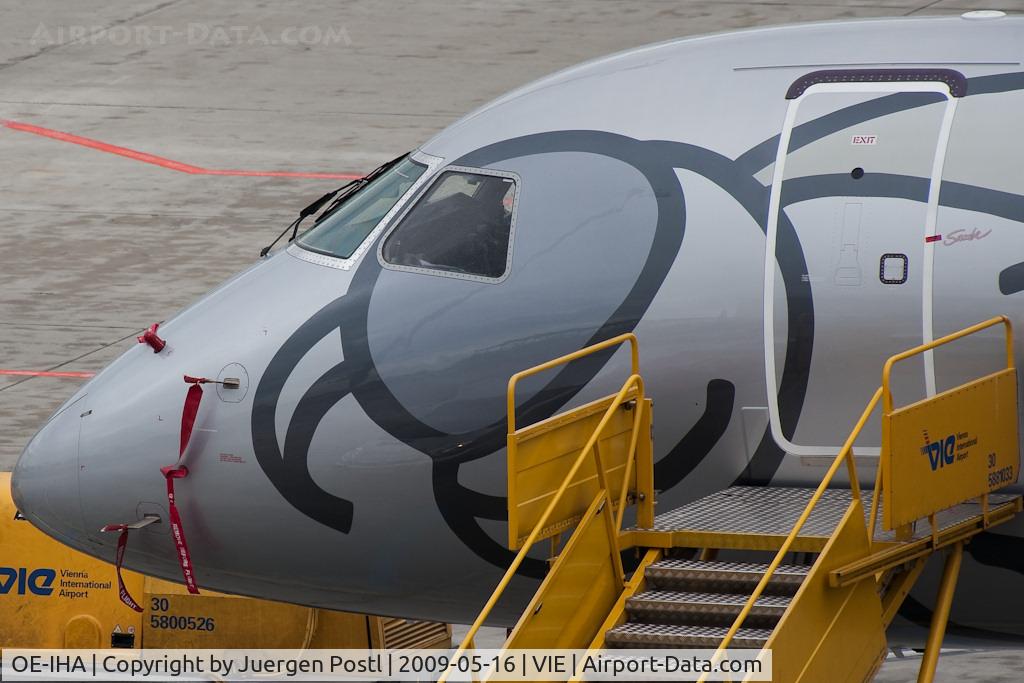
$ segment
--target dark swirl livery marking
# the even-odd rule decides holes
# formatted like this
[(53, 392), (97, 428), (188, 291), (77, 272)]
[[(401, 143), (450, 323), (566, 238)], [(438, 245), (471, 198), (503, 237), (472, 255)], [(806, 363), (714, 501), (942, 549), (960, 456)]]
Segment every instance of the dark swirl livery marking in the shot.
[[(330, 408), (350, 393), (370, 418), (386, 432), (432, 458), (433, 487), (438, 508), (452, 531), (481, 558), (504, 568), (512, 555), (481, 528), (478, 519), (503, 520), (506, 514), (506, 499), (476, 492), (458, 483), (460, 465), (492, 454), (504, 446), (504, 420), (467, 433), (447, 434), (421, 422), (402, 405), (378, 374), (368, 344), (367, 319), (371, 294), (382, 268), (371, 256), (360, 262), (347, 293), (324, 307), (295, 331), (271, 360), (256, 390), (251, 422), (254, 452), (265, 473), (284, 498), (309, 517), (346, 534), (351, 528), (356, 514), (352, 503), (322, 490), (311, 478), (306, 460), (314, 432)], [(642, 271), (624, 300), (587, 343), (594, 343), (636, 328), (674, 263), (685, 234), (685, 201), (674, 170), (687, 169), (702, 175), (729, 193), (765, 231), (770, 190), (753, 176), (774, 160), (778, 136), (761, 143), (734, 160), (702, 147), (672, 141), (642, 141), (607, 132), (566, 130), (537, 134), (491, 144), (452, 163), (478, 167), (532, 154), (582, 152), (608, 156), (631, 165), (644, 175), (656, 196), (658, 215), (655, 235)], [(801, 278), (808, 270), (796, 233), (784, 212), (780, 214), (776, 259), (782, 273), (788, 307), (787, 346), (779, 393), (783, 433), (791, 439), (804, 402), (814, 336), (814, 311), (810, 285)], [(706, 413), (656, 466), (659, 488), (670, 488), (682, 481), (711, 450), (727, 428), (734, 409), (735, 387), (726, 380), (714, 380), (708, 384)], [(273, 421), (283, 385), (304, 355), (324, 337), (340, 331), (345, 358), (318, 378), (301, 397), (287, 429), (282, 453)], [(539, 420), (554, 414), (595, 377), (611, 356), (607, 353), (568, 364), (520, 408), (522, 420)], [(861, 121), (920, 105), (917, 99), (897, 93), (808, 122), (794, 131), (794, 139), (804, 144)], [(785, 455), (767, 430), (752, 459), (737, 481), (768, 484)], [(992, 191), (944, 182), (942, 204), (978, 207)], [(969, 94), (1024, 88), (1024, 73), (970, 79)], [(922, 178), (906, 178), (903, 184), (863, 184), (887, 194), (919, 196)], [(813, 178), (797, 193), (804, 198), (835, 191), (826, 178)], [(1017, 215), (1019, 196), (1007, 195), (1007, 211)], [(525, 574), (540, 575), (543, 564), (528, 564)]]

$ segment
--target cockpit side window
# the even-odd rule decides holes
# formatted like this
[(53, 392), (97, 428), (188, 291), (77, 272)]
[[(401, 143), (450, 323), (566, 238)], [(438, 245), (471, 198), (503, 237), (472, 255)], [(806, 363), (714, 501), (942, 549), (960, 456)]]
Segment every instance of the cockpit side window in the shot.
[(383, 244), (381, 255), (384, 262), (399, 269), (434, 271), (456, 277), (501, 279), (509, 267), (518, 180), (511, 174), (472, 169), (450, 168), (441, 174), (402, 219)]

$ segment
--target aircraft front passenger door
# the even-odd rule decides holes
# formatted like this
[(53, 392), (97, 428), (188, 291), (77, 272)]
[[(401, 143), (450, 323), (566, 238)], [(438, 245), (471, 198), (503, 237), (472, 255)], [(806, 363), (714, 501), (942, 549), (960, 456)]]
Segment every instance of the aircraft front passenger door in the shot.
[[(943, 159), (957, 100), (966, 86), (961, 74), (948, 70), (858, 70), (814, 72), (795, 82), (786, 96), (789, 102), (776, 159), (768, 218), (765, 281), (765, 358), (771, 428), (775, 441), (791, 455), (835, 455), (880, 382), (883, 363), (891, 355), (931, 339), (931, 252)], [(934, 392), (934, 372), (930, 357), (906, 363), (894, 376), (894, 388), (902, 404)], [(859, 455), (877, 454), (881, 433), (876, 418), (857, 443)]]

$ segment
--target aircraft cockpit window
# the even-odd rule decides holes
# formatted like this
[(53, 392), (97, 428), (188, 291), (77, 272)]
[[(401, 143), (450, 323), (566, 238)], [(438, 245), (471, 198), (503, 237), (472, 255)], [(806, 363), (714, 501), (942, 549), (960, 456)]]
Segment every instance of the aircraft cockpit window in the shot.
[(384, 217), (406, 193), (428, 167), (407, 157), (394, 165), (344, 201), (335, 211), (319, 221), (315, 226), (297, 239), (299, 246), (312, 251), (344, 259), (350, 258), (356, 250)]
[(497, 279), (505, 274), (510, 258), (510, 247), (516, 196), (516, 179), (509, 174), (495, 174), (464, 170), (448, 170), (441, 174), (401, 221), (384, 243), (381, 254), (385, 263), (402, 268), (440, 272), (453, 275)]

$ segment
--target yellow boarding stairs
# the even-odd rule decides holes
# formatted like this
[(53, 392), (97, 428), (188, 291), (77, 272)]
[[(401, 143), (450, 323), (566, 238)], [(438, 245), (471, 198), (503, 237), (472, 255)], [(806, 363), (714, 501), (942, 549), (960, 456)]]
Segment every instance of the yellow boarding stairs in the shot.
[[(455, 657), (473, 647), (472, 640), (535, 543), (550, 539), (553, 556), (548, 573), (503, 647), (507, 648), (718, 648), (772, 648), (774, 682), (869, 681), (886, 655), (886, 629), (932, 554), (945, 550), (945, 564), (918, 681), (932, 681), (965, 545), (973, 535), (1012, 518), (1022, 507), (1020, 496), (993, 493), (1018, 478), (1017, 383), (1010, 321), (1000, 316), (889, 358), (884, 367), (881, 384), (816, 489), (734, 486), (655, 517), (651, 426), (652, 402), (645, 396), (636, 337), (629, 333), (514, 375), (508, 386), (508, 491), (509, 547), (520, 551), (463, 641)], [(631, 346), (632, 374), (618, 393), (528, 426), (516, 426), (515, 387), (521, 379), (626, 342)], [(997, 325), (1006, 327), (1006, 368), (908, 406), (895, 408), (889, 384), (893, 366), (902, 361)], [(880, 401), (882, 406), (882, 447), (873, 493), (859, 488), (852, 445)], [(774, 552), (765, 564), (715, 561), (719, 549)], [(624, 572), (621, 551), (635, 548), (640, 563), (632, 573)], [(845, 464), (851, 488), (829, 488), (834, 476)], [(623, 514), (628, 506), (635, 506), (636, 527), (622, 529)], [(788, 553), (816, 556), (809, 564), (784, 564)], [(571, 535), (559, 550), (559, 540), (572, 529)]]

